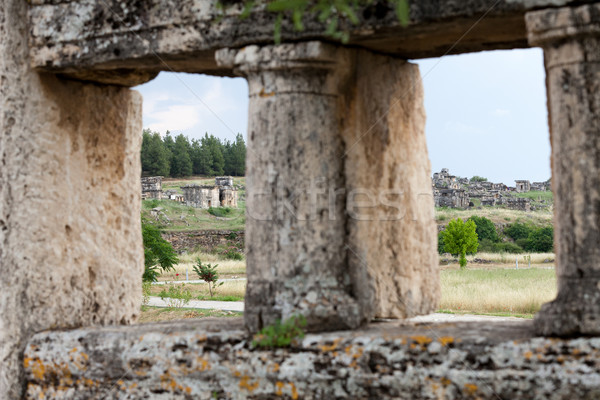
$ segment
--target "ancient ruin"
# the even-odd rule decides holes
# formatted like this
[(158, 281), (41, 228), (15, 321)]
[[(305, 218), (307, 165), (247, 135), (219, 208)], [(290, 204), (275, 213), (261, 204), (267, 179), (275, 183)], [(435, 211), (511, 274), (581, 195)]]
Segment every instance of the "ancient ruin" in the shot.
[(502, 183), (495, 183), (484, 181), (472, 181), (467, 178), (462, 178), (451, 175), (447, 168), (443, 168), (440, 172), (434, 173), (432, 179), (432, 184), (434, 199), (434, 203), (436, 207), (461, 208), (475, 207), (475, 199), (478, 199), (481, 206), (498, 206), (521, 211), (532, 211), (531, 198), (514, 197), (514, 193), (521, 193), (536, 190), (544, 191), (549, 190), (549, 182), (537, 182), (530, 184), (528, 180), (516, 180), (516, 187), (510, 187)]
[(141, 177), (142, 195), (142, 200), (153, 199), (159, 199), (159, 200), (163, 198), (162, 181), (163, 177), (159, 176), (154, 177)]
[(238, 200), (237, 190), (233, 184), (233, 178), (229, 177), (215, 177), (215, 186), (205, 185), (201, 185), (193, 184), (180, 187), (183, 191), (183, 201), (188, 206), (199, 208), (222, 207), (230, 207), (237, 208), (237, 198)]
[[(327, 398), (595, 398), (600, 391), (600, 290), (600, 161), (599, 133), (600, 3), (570, 0), (452, 1), (411, 1), (408, 27), (400, 24), (392, 7), (384, 1), (358, 11), (357, 25), (347, 25), (349, 40), (344, 44), (325, 34), (328, 22), (306, 16), (302, 32), (286, 19), (281, 28), (281, 44), (273, 45), (273, 24), (277, 16), (259, 7), (242, 20), (243, 4), (231, 1), (224, 10), (213, 1), (145, 2), (74, 0), (0, 1), (0, 156), (3, 162), (0, 171), (0, 359), (0, 396), (8, 399), (48, 397), (78, 399), (101, 398)], [(405, 59), (540, 45), (545, 53), (555, 206), (558, 294), (531, 322), (416, 326), (401, 322), (370, 323), (373, 317), (402, 318), (435, 310), (439, 296), (430, 168), (425, 141), (422, 87), (418, 68)], [(134, 321), (140, 309), (143, 259), (139, 214), (140, 194), (141, 97), (128, 88), (151, 79), (162, 70), (246, 77), (250, 91), (247, 172), (247, 219), (248, 287), (245, 320), (123, 326)], [(253, 349), (246, 333), (295, 314), (304, 314), (312, 332), (292, 349)]]

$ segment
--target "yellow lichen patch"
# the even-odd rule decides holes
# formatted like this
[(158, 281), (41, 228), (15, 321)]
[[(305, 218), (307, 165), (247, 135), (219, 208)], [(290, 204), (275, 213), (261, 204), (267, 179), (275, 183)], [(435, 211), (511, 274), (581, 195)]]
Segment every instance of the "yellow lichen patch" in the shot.
[(297, 400), (299, 396), (296, 388), (294, 384), (290, 382), (289, 384), (291, 387), (291, 394), (292, 400)]
[(196, 361), (198, 366), (197, 369), (198, 370), (202, 372), (210, 369), (211, 367), (209, 361), (202, 357), (197, 357)]
[(472, 396), (476, 393), (478, 388), (477, 385), (468, 383), (464, 385), (464, 391), (467, 395)]
[(293, 400), (297, 400), (299, 397), (298, 392), (295, 386), (292, 382), (285, 383), (277, 380), (276, 385), (276, 395), (279, 396), (283, 396), (284, 394), (284, 390), (287, 385), (289, 385), (289, 391), (290, 395)]
[(183, 391), (183, 386), (179, 385), (171, 376), (169, 372), (165, 373), (160, 376), (161, 386), (163, 389), (168, 390), (173, 392), (178, 391)]
[(259, 381), (258, 380), (253, 382), (251, 382), (249, 376), (245, 375), (241, 378), (239, 385), (240, 389), (245, 389), (249, 392), (252, 392), (257, 389), (259, 385)]
[(451, 382), (448, 378), (444, 377), (443, 376), (440, 380), (440, 383), (441, 381), (442, 385), (447, 386), (451, 384)]
[(205, 335), (196, 335), (196, 342), (199, 343), (207, 341), (207, 336)]
[(330, 352), (336, 350), (341, 340), (339, 337), (338, 339), (336, 339), (330, 344), (325, 344), (319, 347), (322, 352)]
[(450, 336), (444, 336), (437, 339), (442, 346), (446, 346), (451, 344), (454, 343), (454, 338)]
[(524, 353), (524, 357), (528, 360), (530, 360), (533, 355), (534, 354), (530, 351), (528, 351)]
[(259, 94), (259, 96), (264, 98), (267, 97), (271, 97), (275, 95), (275, 92), (265, 92), (264, 88), (262, 88)]
[(39, 380), (43, 380), (44, 376), (46, 372), (46, 368), (42, 361), (38, 359), (34, 360), (33, 360), (28, 363), (31, 367), (31, 371), (34, 377)]
[(280, 365), (278, 363), (274, 363), (270, 366), (269, 371), (269, 372), (274, 373), (278, 372), (280, 369)]
[(191, 387), (187, 386), (186, 388), (185, 386), (185, 391), (187, 394), (191, 394), (192, 392), (192, 391)]
[(283, 392), (283, 389), (285, 385), (285, 383), (280, 381), (277, 381), (276, 384), (276, 395), (281, 396), (282, 396)]
[(563, 355), (559, 355), (557, 358), (557, 362), (561, 363), (562, 364), (565, 360), (564, 356)]
[(581, 351), (578, 349), (576, 348), (572, 350), (572, 354), (575, 355), (579, 355)]
[(78, 349), (76, 347), (74, 348), (69, 352), (72, 353), (76, 353)]
[(410, 338), (414, 341), (418, 343), (419, 345), (424, 346), (432, 342), (432, 339), (429, 337), (421, 335), (416, 335), (418, 336), (411, 336)]

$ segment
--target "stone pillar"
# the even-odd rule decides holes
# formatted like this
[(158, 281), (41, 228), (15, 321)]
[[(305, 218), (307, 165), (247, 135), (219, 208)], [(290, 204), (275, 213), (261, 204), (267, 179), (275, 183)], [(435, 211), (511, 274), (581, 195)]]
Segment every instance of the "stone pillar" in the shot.
[(578, 335), (600, 335), (600, 3), (581, 6), (544, 10), (528, 13), (526, 19), (530, 45), (544, 48), (549, 116), (552, 150), (552, 182), (555, 199), (555, 236), (556, 268), (558, 279), (558, 296), (553, 302), (544, 305), (534, 321), (538, 334), (563, 336)]
[[(272, 46), (249, 46), (239, 50), (220, 50), (216, 61), (248, 79), (250, 93), (247, 166), (247, 191), (246, 248), (248, 282), (245, 311), (246, 326), (252, 331), (295, 314), (305, 315), (310, 330), (354, 329), (374, 316), (403, 317), (431, 311), (439, 293), (435, 272), (429, 280), (413, 270), (429, 270), (435, 257), (435, 241), (432, 200), (423, 128), (424, 118), (420, 94), (421, 86), (417, 68), (402, 61), (317, 42)], [(412, 231), (413, 222), (380, 220), (380, 214), (365, 212), (363, 196), (379, 198), (379, 189), (399, 189), (397, 183), (410, 185), (416, 182), (417, 186), (407, 190), (401, 200), (388, 200), (401, 208), (409, 204), (410, 218), (432, 217), (423, 221), (425, 228)], [(420, 214), (415, 204), (422, 189), (426, 212)], [(422, 245), (417, 242), (421, 239), (432, 239)], [(385, 209), (380, 203), (374, 211)], [(422, 164), (407, 168), (413, 162)], [(407, 80), (400, 76), (407, 71)], [(399, 261), (412, 252), (413, 256)]]
[(376, 318), (406, 318), (434, 312), (439, 302), (440, 292), (439, 263), (437, 249), (437, 229), (434, 217), (434, 205), (431, 181), (431, 169), (426, 145), (423, 88), (418, 66), (405, 61), (361, 50), (357, 51), (353, 95), (344, 112), (345, 172), (347, 191), (347, 245), (349, 269), (358, 282), (368, 282), (373, 286), (371, 299), (365, 284), (355, 285), (355, 290), (365, 307), (369, 308)]
[(0, 1), (0, 98), (0, 363), (0, 398), (21, 398), (24, 382), (20, 368), (28, 362), (21, 359), (24, 344), (32, 334), (42, 330), (78, 327), (99, 324), (123, 324), (132, 321), (140, 311), (143, 262), (140, 222), (140, 193), (141, 97), (127, 88), (85, 84), (37, 73), (29, 68), (26, 17), (27, 2), (18, 0)]

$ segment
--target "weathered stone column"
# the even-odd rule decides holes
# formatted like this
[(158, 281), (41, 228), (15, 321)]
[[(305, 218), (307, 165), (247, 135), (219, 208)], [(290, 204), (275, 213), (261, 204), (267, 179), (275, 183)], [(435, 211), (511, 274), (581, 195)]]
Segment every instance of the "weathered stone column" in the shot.
[(545, 335), (600, 335), (600, 3), (577, 7), (544, 10), (528, 13), (526, 18), (530, 44), (544, 48), (549, 116), (552, 150), (552, 182), (555, 199), (555, 235), (556, 267), (558, 278), (558, 295), (554, 301), (544, 305), (534, 321), (538, 333)]
[(232, 66), (248, 80), (250, 97), (246, 180), (247, 184), (246, 254), (248, 282), (245, 309), (246, 326), (252, 331), (272, 323), (278, 318), (286, 319), (295, 314), (303, 314), (307, 319), (309, 329), (355, 328), (366, 320), (351, 293), (352, 282), (346, 271), (343, 156), (344, 152), (341, 135), (340, 88), (345, 86), (351, 62), (349, 52), (318, 42), (274, 46), (249, 46), (239, 50), (221, 50), (217, 56), (218, 62)]
[(21, 358), (24, 345), (30, 336), (41, 330), (79, 327), (100, 324), (121, 324), (131, 322), (139, 312), (143, 263), (139, 209), (140, 205), (139, 152), (141, 141), (141, 97), (127, 88), (85, 84), (36, 73), (29, 66), (26, 18), (27, 3), (19, 0), (0, 0), (0, 139), (0, 399), (21, 398), (25, 382), (20, 369), (29, 362)]
[[(433, 206), (423, 127), (424, 121), (420, 81), (417, 68), (403, 61), (317, 42), (272, 46), (249, 46), (239, 50), (222, 50), (217, 53), (217, 61), (247, 78), (250, 92), (247, 167), (247, 195), (246, 246), (248, 284), (245, 310), (246, 326), (255, 331), (279, 318), (286, 319), (295, 314), (305, 315), (310, 331), (354, 328), (376, 316), (405, 317), (431, 311), (436, 304), (439, 293), (436, 273), (430, 273), (436, 264)], [(401, 209), (401, 216), (393, 218), (379, 213), (391, 204), (394, 211)], [(390, 190), (402, 199), (380, 199), (381, 189)], [(419, 213), (416, 203), (423, 190), (422, 205), (429, 211)], [(378, 204), (366, 204), (364, 196)], [(399, 183), (409, 185), (400, 189)]]

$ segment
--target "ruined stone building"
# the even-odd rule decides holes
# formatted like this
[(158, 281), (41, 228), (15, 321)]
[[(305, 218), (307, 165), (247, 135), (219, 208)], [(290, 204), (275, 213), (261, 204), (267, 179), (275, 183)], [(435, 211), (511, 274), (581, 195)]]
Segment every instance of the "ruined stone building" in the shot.
[(496, 206), (523, 211), (531, 211), (531, 199), (514, 197), (511, 191), (522, 192), (528, 191), (533, 187), (547, 187), (547, 183), (542, 183), (538, 186), (530, 185), (529, 181), (525, 180), (517, 180), (517, 189), (512, 189), (502, 183), (495, 183), (486, 181), (482, 182), (472, 182), (465, 178), (458, 178), (450, 174), (448, 168), (444, 168), (438, 173), (434, 173), (432, 179), (434, 201), (435, 207), (466, 208), (473, 204), (472, 199), (479, 199), (482, 206)]
[(516, 187), (516, 192), (520, 193), (529, 192), (531, 189), (531, 185), (529, 180), (516, 180), (515, 182), (516, 184), (515, 189)]
[[(600, 251), (600, 149), (597, 145), (600, 116), (600, 2), (572, 0), (428, 0), (410, 1), (408, 23), (399, 22), (393, 5), (384, 1), (358, 7), (356, 24), (347, 24), (347, 43), (327, 35), (328, 22), (306, 14), (300, 32), (287, 17), (281, 23), (280, 42), (273, 41), (273, 26), (278, 17), (262, 5), (246, 12), (239, 1), (0, 0), (0, 266), (0, 399), (209, 399), (288, 398), (307, 399), (594, 399), (600, 392)], [(427, 151), (422, 81), (418, 66), (407, 60), (481, 51), (527, 47), (543, 48), (552, 151), (557, 297), (542, 307), (533, 320), (421, 324), (404, 319), (436, 311), (441, 297), (430, 165)], [(247, 286), (244, 317), (132, 325), (141, 312), (144, 254), (140, 223), (142, 98), (132, 87), (149, 81), (163, 70), (246, 78), (249, 92), (246, 237)], [(306, 336), (291, 348), (275, 349), (250, 346), (253, 332), (301, 314), (306, 320)], [(369, 219), (353, 218), (346, 210), (348, 196), (360, 190), (369, 192), (400, 191), (407, 194), (398, 200), (404, 219), (385, 219), (387, 204), (376, 205)], [(338, 196), (306, 196), (315, 180)]]
[(233, 185), (233, 178), (229, 177), (215, 177), (215, 186), (205, 185), (195, 185), (197, 184), (182, 186), (181, 188), (183, 191), (183, 200), (186, 205), (198, 208), (223, 207), (228, 207), (237, 208), (237, 190)]
[(156, 176), (154, 177), (141, 177), (142, 195), (142, 200), (151, 199), (163, 199), (162, 182), (163, 176)]
[(434, 188), (434, 202), (436, 207), (463, 208), (467, 208), (469, 205), (469, 197), (465, 189), (440, 189)]

